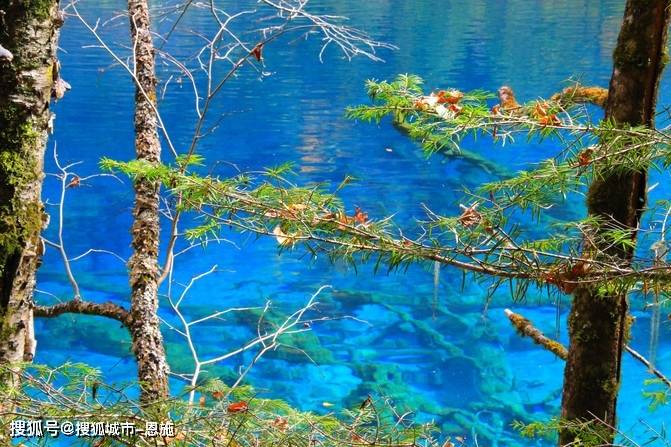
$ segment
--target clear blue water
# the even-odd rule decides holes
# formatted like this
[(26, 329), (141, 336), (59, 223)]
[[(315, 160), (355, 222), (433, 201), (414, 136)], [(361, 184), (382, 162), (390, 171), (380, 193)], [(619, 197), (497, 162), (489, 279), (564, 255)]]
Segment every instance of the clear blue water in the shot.
[[(234, 172), (228, 162), (246, 171), (294, 161), (302, 182), (339, 182), (348, 174), (360, 180), (341, 194), (350, 210), (360, 205), (373, 219), (395, 214), (399, 223), (408, 226), (422, 216), (421, 203), (442, 214), (457, 214), (461, 188), (475, 186), (493, 177), (474, 163), (435, 156), (427, 160), (417, 146), (384, 122), (379, 126), (348, 121), (342, 116), (345, 106), (368, 102), (362, 85), (367, 78), (389, 79), (407, 71), (424, 77), (428, 88), (453, 86), (464, 90), (512, 85), (522, 100), (550, 95), (574, 76), (589, 84), (607, 85), (611, 68), (611, 54), (621, 18), (622, 1), (506, 1), (314, 0), (315, 9), (350, 16), (350, 23), (399, 48), (381, 53), (385, 64), (358, 58), (348, 63), (333, 48), (318, 62), (319, 40), (283, 39), (265, 49), (265, 65), (272, 76), (259, 79), (257, 73), (247, 69), (227, 84), (214, 110), (226, 116), (217, 132), (202, 142), (201, 152), (223, 175)], [(518, 439), (509, 425), (515, 419), (545, 419), (557, 413), (564, 364), (515, 334), (501, 310), (512, 305), (549, 334), (555, 334), (556, 307), (542, 292), (530, 292), (524, 303), (512, 304), (506, 290), (498, 291), (486, 314), (482, 314), (487, 285), (468, 282), (462, 290), (460, 271), (442, 268), (436, 307), (431, 265), (386, 275), (364, 265), (358, 271), (320, 259), (313, 261), (291, 252), (278, 255), (275, 241), (227, 232), (223, 235), (235, 244), (212, 245), (179, 258), (175, 278), (183, 282), (217, 264), (221, 272), (196, 285), (185, 302), (185, 311), (192, 319), (232, 306), (258, 306), (271, 299), (276, 310), (289, 312), (303, 304), (323, 284), (334, 286), (320, 298), (324, 315), (353, 315), (369, 324), (343, 319), (316, 325), (307, 342), (296, 341), (317, 363), (289, 349), (270, 354), (255, 366), (247, 381), (269, 396), (283, 398), (302, 409), (326, 412), (325, 401), (338, 408), (359, 403), (369, 392), (390, 396), (398, 406), (415, 410), (420, 421), (434, 419), (446, 435), (477, 436), (487, 446), (498, 429), (499, 445), (529, 444)], [(74, 19), (67, 20), (60, 39), (62, 72), (73, 88), (55, 107), (56, 131), (49, 148), (57, 143), (60, 160), (85, 162), (75, 169), (81, 176), (96, 173), (98, 160), (104, 156), (125, 160), (133, 157), (132, 82), (103, 50), (84, 47), (94, 43), (90, 34)], [(84, 361), (102, 369), (109, 381), (133, 380), (135, 372), (127, 335), (113, 322), (102, 319), (66, 316), (38, 323), (38, 362), (57, 364), (65, 360)], [(64, 238), (71, 257), (94, 248), (110, 249), (125, 258), (129, 257), (132, 189), (111, 179), (100, 179), (68, 192)], [(102, 253), (72, 264), (87, 299), (128, 304), (128, 281), (124, 264)], [(668, 408), (650, 413), (640, 391), (647, 372), (627, 357), (620, 401), (621, 429), (641, 434), (640, 418), (658, 427), (668, 416)], [(159, 106), (174, 143), (183, 151), (189, 142), (195, 119), (187, 86), (173, 83)], [(520, 143), (502, 148), (482, 139), (468, 143), (469, 148), (513, 171), (553, 155), (553, 144)], [(231, 319), (202, 327), (194, 334), (204, 357), (237, 347), (251, 333), (244, 321)], [(71, 293), (56, 252), (49, 249), (39, 275), (38, 289), (66, 300)], [(166, 328), (165, 332), (172, 370), (189, 373), (189, 358), (182, 340)], [(632, 346), (646, 353), (650, 318), (635, 299), (636, 321)], [(123, 2), (80, 2), (84, 16), (108, 18), (124, 6)], [(671, 372), (670, 324), (663, 325), (658, 365)], [(117, 46), (128, 42), (125, 20), (104, 28), (104, 36)], [(239, 367), (251, 360), (248, 354), (209, 371), (230, 381)], [(200, 43), (192, 36), (181, 35), (168, 49), (187, 56)], [(555, 218), (579, 216), (584, 208), (578, 198), (554, 213)], [(43, 196), (52, 203), (57, 200), (58, 184), (49, 177)], [(662, 105), (671, 102), (668, 75), (662, 85)], [(567, 297), (563, 299), (560, 334), (564, 342)], [(208, 27), (207, 22), (186, 18), (192, 27)], [(669, 193), (668, 186), (656, 188), (657, 198)], [(47, 304), (55, 298), (42, 293), (37, 299)], [(164, 302), (161, 316), (174, 320)], [(56, 170), (49, 154), (46, 170)], [(54, 238), (54, 218), (46, 236)], [(229, 2), (235, 10), (244, 2)]]

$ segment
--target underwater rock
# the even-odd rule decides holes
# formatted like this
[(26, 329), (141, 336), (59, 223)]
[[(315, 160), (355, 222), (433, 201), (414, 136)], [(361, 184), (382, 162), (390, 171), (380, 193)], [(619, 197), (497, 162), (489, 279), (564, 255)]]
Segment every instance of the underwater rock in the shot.
[(424, 338), (429, 342), (428, 346), (433, 345), (446, 351), (451, 356), (463, 356), (463, 351), (453, 343), (446, 340), (442, 333), (439, 332), (428, 323), (422, 320), (416, 320), (409, 312), (403, 311), (390, 305), (385, 305), (386, 308), (393, 312), (397, 313), (401, 320), (407, 324), (412, 325), (413, 330), (410, 330), (406, 324), (406, 329), (410, 332), (414, 333)]
[(440, 365), (437, 374), (429, 375), (428, 384), (445, 390), (450, 395), (456, 395), (462, 402), (471, 402), (480, 400), (483, 397), (481, 393), (481, 379), (477, 364), (473, 359), (465, 357), (455, 357), (447, 360)]
[[(59, 350), (89, 350), (93, 352), (119, 358), (132, 357), (130, 336), (126, 328), (117, 323), (106, 320), (101, 325), (101, 317), (97, 317), (85, 315), (66, 315), (58, 318), (37, 320), (36, 332), (39, 349), (44, 350), (54, 349)], [(76, 317), (76, 324), (72, 323)], [(59, 334), (55, 338), (53, 334)]]
[(368, 293), (341, 289), (332, 290), (331, 295), (332, 299), (341, 305), (344, 310), (350, 309), (349, 310), (358, 308), (365, 304), (374, 304), (375, 302), (372, 293)]
[(279, 359), (294, 363), (300, 363), (313, 362), (319, 365), (333, 364), (335, 361), (332, 351), (323, 347), (318, 338), (314, 332), (303, 332), (296, 334), (286, 334), (281, 336), (281, 344), (279, 348), (268, 352), (264, 355), (269, 358)]
[(352, 351), (352, 355), (351, 359), (353, 363), (367, 363), (375, 359), (378, 355), (377, 350), (370, 348), (362, 348), (360, 349), (356, 349)]
[[(256, 365), (249, 376), (249, 382), (253, 384), (256, 390), (263, 393), (263, 397), (281, 398), (297, 408), (307, 411), (321, 412), (334, 410), (321, 404), (327, 402), (335, 407), (340, 407), (347, 397), (351, 393), (361, 384), (361, 379), (355, 375), (352, 369), (343, 364), (319, 366), (312, 364), (306, 364), (298, 365), (280, 360), (272, 362), (262, 362)], [(310, 384), (309, 387), (297, 387), (296, 383)]]

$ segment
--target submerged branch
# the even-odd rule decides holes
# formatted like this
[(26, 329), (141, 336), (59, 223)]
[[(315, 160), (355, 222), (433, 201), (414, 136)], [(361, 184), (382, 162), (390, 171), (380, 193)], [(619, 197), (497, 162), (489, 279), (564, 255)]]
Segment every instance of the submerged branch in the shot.
[[(447, 157), (463, 159), (481, 168), (486, 172), (498, 178), (508, 178), (513, 176), (513, 172), (501, 165), (490, 160), (476, 152), (461, 148), (459, 150), (455, 150), (452, 148), (443, 148), (438, 151)], [(395, 117), (393, 121), (394, 128), (407, 135), (412, 131), (412, 128), (399, 117)], [(425, 138), (432, 138), (428, 134)], [(439, 145), (438, 141), (432, 144)]]

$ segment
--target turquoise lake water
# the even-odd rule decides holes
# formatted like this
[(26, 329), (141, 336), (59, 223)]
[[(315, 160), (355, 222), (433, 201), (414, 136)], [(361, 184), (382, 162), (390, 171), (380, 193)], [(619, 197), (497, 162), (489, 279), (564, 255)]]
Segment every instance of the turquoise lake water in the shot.
[[(418, 147), (385, 122), (378, 126), (344, 119), (344, 107), (368, 102), (363, 85), (368, 78), (389, 79), (407, 71), (424, 77), (428, 88), (495, 89), (504, 84), (511, 85), (522, 101), (549, 95), (566, 85), (569, 78), (606, 86), (611, 74), (611, 56), (622, 15), (623, 1), (580, 1), (314, 0), (313, 10), (349, 16), (351, 24), (399, 48), (380, 52), (384, 64), (358, 58), (348, 62), (332, 47), (319, 63), (320, 40), (284, 38), (265, 48), (265, 78), (248, 68), (226, 85), (213, 111), (225, 117), (217, 131), (202, 142), (201, 151), (220, 176), (234, 173), (232, 163), (244, 172), (293, 161), (302, 182), (326, 182), (336, 185), (348, 174), (359, 180), (341, 194), (349, 210), (359, 205), (375, 220), (392, 214), (409, 229), (422, 216), (422, 203), (441, 214), (458, 214), (461, 190), (495, 178), (479, 165), (438, 155), (427, 159)], [(224, 232), (230, 242), (191, 251), (176, 262), (176, 280), (182, 282), (216, 264), (221, 271), (197, 284), (185, 300), (184, 311), (193, 319), (230, 307), (260, 306), (270, 299), (278, 312), (291, 312), (304, 304), (321, 285), (332, 285), (320, 298), (323, 315), (353, 316), (362, 321), (338, 320), (314, 325), (310, 334), (293, 342), (315, 361), (290, 348), (269, 354), (258, 363), (246, 379), (266, 396), (282, 398), (303, 409), (324, 412), (359, 404), (369, 393), (391, 397), (400, 408), (416, 410), (419, 421), (435, 420), (445, 436), (466, 436), (469, 445), (477, 434), (481, 446), (546, 445), (541, 441), (521, 441), (509, 425), (514, 420), (546, 419), (558, 413), (563, 363), (513, 332), (502, 310), (507, 306), (526, 315), (548, 334), (557, 334), (555, 297), (530, 291), (523, 303), (512, 303), (506, 289), (499, 291), (485, 312), (486, 285), (468, 281), (463, 288), (460, 271), (442, 268), (435, 301), (433, 266), (418, 266), (393, 274), (373, 274), (371, 265), (354, 269), (322, 259), (308, 260), (302, 252), (278, 254), (275, 240)], [(60, 40), (62, 73), (73, 89), (54, 108), (57, 118), (47, 157), (47, 171), (55, 172), (52, 147), (56, 143), (62, 161), (84, 161), (74, 169), (81, 176), (94, 174), (101, 156), (125, 160), (133, 158), (133, 86), (128, 76), (95, 43), (89, 32), (74, 18), (67, 19)], [(130, 254), (130, 229), (133, 198), (130, 184), (102, 178), (68, 191), (64, 236), (70, 257), (92, 248), (110, 250), (126, 259)], [(38, 323), (38, 362), (57, 365), (65, 360), (83, 361), (101, 368), (110, 381), (129, 381), (136, 375), (127, 334), (115, 323), (102, 319), (66, 316)], [(72, 264), (86, 299), (98, 301), (111, 300), (127, 306), (129, 293), (125, 264), (110, 255), (95, 254)], [(656, 427), (671, 419), (668, 407), (651, 412), (641, 393), (647, 374), (643, 367), (626, 357), (620, 403), (621, 430), (645, 437), (641, 419)], [(233, 318), (199, 327), (194, 335), (204, 358), (236, 348), (254, 333), (253, 318)], [(468, 148), (514, 172), (553, 155), (556, 145), (520, 142), (501, 148), (484, 139), (467, 143)], [(195, 120), (188, 85), (171, 83), (159, 107), (176, 146), (185, 152)], [(69, 298), (71, 292), (57, 253), (49, 249), (39, 274), (40, 303)], [(187, 347), (176, 334), (165, 328), (169, 357), (174, 372), (191, 372)], [(632, 347), (647, 353), (650, 316), (636, 297)], [(89, 20), (108, 19), (125, 6), (122, 2), (81, 1), (80, 10)], [(124, 54), (129, 35), (123, 17), (104, 26), (103, 36)], [(671, 324), (663, 323), (657, 364), (671, 373)], [(165, 48), (185, 58), (201, 44), (195, 35), (181, 34)], [(240, 367), (252, 360), (249, 353), (208, 371), (230, 383)], [(579, 197), (551, 212), (554, 219), (574, 219), (585, 212)], [(58, 182), (48, 177), (43, 197), (52, 203), (58, 200)], [(185, 24), (206, 32), (212, 24), (197, 17), (187, 17)], [(568, 297), (563, 297), (559, 336), (564, 343)], [(671, 103), (669, 71), (662, 84), (662, 106)], [(651, 200), (669, 195), (671, 188), (661, 182)], [(221, 2), (232, 11), (248, 6), (249, 2)], [(175, 321), (164, 301), (160, 313), (167, 321)], [(45, 235), (55, 237), (55, 218)]]

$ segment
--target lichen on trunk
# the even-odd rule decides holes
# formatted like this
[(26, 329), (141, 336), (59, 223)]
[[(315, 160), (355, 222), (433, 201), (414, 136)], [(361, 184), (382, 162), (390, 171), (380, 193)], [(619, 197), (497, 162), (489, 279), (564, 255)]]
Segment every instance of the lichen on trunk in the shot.
[[(46, 222), (41, 196), (44, 154), (51, 118), (49, 104), (52, 92), (59, 23), (58, 0), (45, 0), (26, 2), (0, 0), (0, 44), (5, 50), (0, 58), (0, 319), (0, 363), (7, 364), (32, 360), (36, 347), (33, 331), (33, 293), (35, 285), (35, 271), (39, 265), (42, 252), (40, 233)], [(14, 377), (3, 377), (4, 381), (14, 381)]]
[[(141, 401), (146, 404), (160, 400), (168, 396), (168, 369), (158, 315), (158, 280), (159, 276), (158, 257), (160, 229), (159, 206), (159, 183), (139, 177), (134, 183), (135, 195), (134, 219), (132, 230), (132, 240), (133, 254), (128, 263), (131, 288), (131, 325), (132, 346), (138, 365), (138, 377), (142, 388)], [(158, 118), (156, 114), (156, 84), (154, 50), (151, 34), (149, 8), (146, 0), (128, 0), (128, 10), (134, 55), (136, 89), (135, 98), (135, 140), (136, 158), (150, 163), (160, 163), (161, 149), (158, 133)]]

